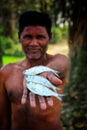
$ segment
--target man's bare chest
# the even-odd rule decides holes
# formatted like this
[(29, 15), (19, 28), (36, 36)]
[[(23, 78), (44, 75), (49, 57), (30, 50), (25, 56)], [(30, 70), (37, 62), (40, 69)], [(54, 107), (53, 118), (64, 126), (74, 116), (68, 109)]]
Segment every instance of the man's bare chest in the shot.
[(21, 100), (22, 95), (23, 91), (23, 79), (24, 77), (22, 72), (21, 71), (19, 72), (17, 74), (17, 72), (10, 75), (7, 79), (5, 83), (7, 93), (10, 101), (14, 103), (20, 102)]

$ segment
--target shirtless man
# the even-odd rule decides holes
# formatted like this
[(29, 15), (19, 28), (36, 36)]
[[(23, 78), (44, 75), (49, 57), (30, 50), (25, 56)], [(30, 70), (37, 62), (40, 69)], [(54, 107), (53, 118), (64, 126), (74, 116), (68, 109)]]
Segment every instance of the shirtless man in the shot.
[[(44, 97), (36, 95), (28, 91), (23, 85), (24, 78), (23, 71), (34, 66), (41, 65), (48, 66), (60, 72), (60, 79), (57, 77), (52, 74), (54, 73), (45, 72), (41, 74), (48, 79), (55, 85), (59, 87), (64, 88), (66, 82), (69, 65), (67, 57), (63, 55), (59, 54), (54, 55), (50, 55), (46, 53), (48, 45), (50, 41), (52, 36), (51, 32), (51, 28), (52, 24), (48, 14), (44, 13), (40, 13), (33, 11), (27, 11), (20, 16), (19, 23), (19, 39), (21, 43), (22, 47), (23, 50), (25, 54), (25, 58), (23, 61), (11, 64), (6, 65), (5, 67), (1, 68), (0, 73), (0, 130), (62, 130), (62, 125), (60, 119), (61, 102), (57, 99), (54, 97)], [(61, 94), (64, 91), (60, 91)]]

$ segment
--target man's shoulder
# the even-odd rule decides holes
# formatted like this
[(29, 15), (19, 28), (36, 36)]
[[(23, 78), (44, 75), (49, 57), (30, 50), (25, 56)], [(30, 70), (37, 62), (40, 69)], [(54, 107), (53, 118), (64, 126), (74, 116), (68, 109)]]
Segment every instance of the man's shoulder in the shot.
[(57, 54), (53, 56), (52, 57), (50, 60), (50, 61), (47, 66), (52, 66), (52, 68), (62, 72), (64, 70), (68, 70), (69, 68), (69, 61), (68, 57), (62, 54)]
[(20, 62), (15, 62), (17, 63), (10, 63), (2, 67), (1, 66), (0, 73), (1, 74), (7, 75), (11, 73), (12, 73), (15, 68), (18, 68), (15, 66), (20, 66)]
[(63, 54), (58, 54), (60, 53), (53, 55), (52, 58), (54, 60), (59, 60), (62, 61), (60, 60), (64, 61), (62, 60), (67, 61), (69, 60), (68, 56), (67, 56)]
[(10, 63), (6, 65), (1, 67), (0, 71), (8, 71), (12, 69), (14, 67), (15, 63)]
[(14, 64), (10, 64), (12, 63), (8, 64), (0, 68), (0, 76), (4, 76), (10, 73), (13, 69)]
[(68, 64), (69, 63), (69, 59), (68, 56), (67, 56), (63, 54), (58, 53), (58, 54), (53, 55), (49, 55), (49, 61), (51, 61), (52, 63), (52, 61), (57, 63), (58, 62), (63, 62), (61, 63), (65, 62), (64, 63), (66, 62)]

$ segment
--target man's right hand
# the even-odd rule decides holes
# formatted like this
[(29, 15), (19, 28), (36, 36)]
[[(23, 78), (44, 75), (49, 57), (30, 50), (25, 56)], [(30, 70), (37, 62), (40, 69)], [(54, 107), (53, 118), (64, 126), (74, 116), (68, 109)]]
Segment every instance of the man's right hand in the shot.
[[(26, 82), (24, 77), (23, 84), (23, 93), (21, 101), (22, 104), (25, 104), (27, 100), (27, 99), (29, 95), (30, 105), (32, 107), (36, 107), (37, 106), (35, 98), (35, 94), (31, 92), (30, 93), (26, 86)], [(46, 78), (52, 83), (56, 86), (61, 85), (62, 84), (62, 80), (61, 80), (57, 77), (51, 72), (44, 72), (40, 74), (42, 76)], [(40, 96), (38, 94), (38, 99), (40, 104), (40, 108), (45, 110), (47, 107), (46, 102), (46, 100), (49, 106), (53, 106), (53, 102), (52, 97), (48, 97)]]

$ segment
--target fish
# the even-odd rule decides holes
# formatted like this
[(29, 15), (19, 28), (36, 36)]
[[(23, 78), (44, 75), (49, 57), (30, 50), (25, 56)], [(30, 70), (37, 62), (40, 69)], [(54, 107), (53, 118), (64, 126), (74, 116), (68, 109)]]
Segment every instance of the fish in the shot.
[(48, 67), (47, 67), (40, 65), (38, 66), (36, 66), (23, 71), (23, 72), (25, 79), (26, 83), (26, 87), (32, 92), (35, 94), (42, 96), (53, 96), (57, 98), (58, 100), (62, 101), (62, 98), (61, 97), (65, 95), (63, 94), (58, 94), (58, 90), (60, 90), (62, 89), (55, 86), (47, 79), (37, 74), (39, 74), (43, 72), (51, 72), (58, 77), (59, 77), (59, 72), (55, 70)]
[(43, 77), (39, 75), (35, 75), (33, 76), (26, 76), (26, 78), (25, 78), (27, 82), (27, 83), (31, 82), (40, 84), (48, 88), (52, 89), (56, 92), (59, 90), (61, 90), (61, 88), (59, 88), (53, 85), (50, 81)]
[(24, 75), (35, 75), (39, 74), (43, 72), (51, 72), (58, 77), (59, 77), (59, 72), (46, 66), (40, 65), (39, 66), (35, 66), (25, 70), (23, 72)]
[(37, 95), (44, 96), (52, 96), (56, 97), (59, 101), (62, 101), (62, 98), (61, 97), (65, 95), (63, 94), (59, 94), (46, 87), (41, 84), (40, 84), (33, 82), (28, 82), (30, 83), (26, 83), (26, 87), (33, 93)]

